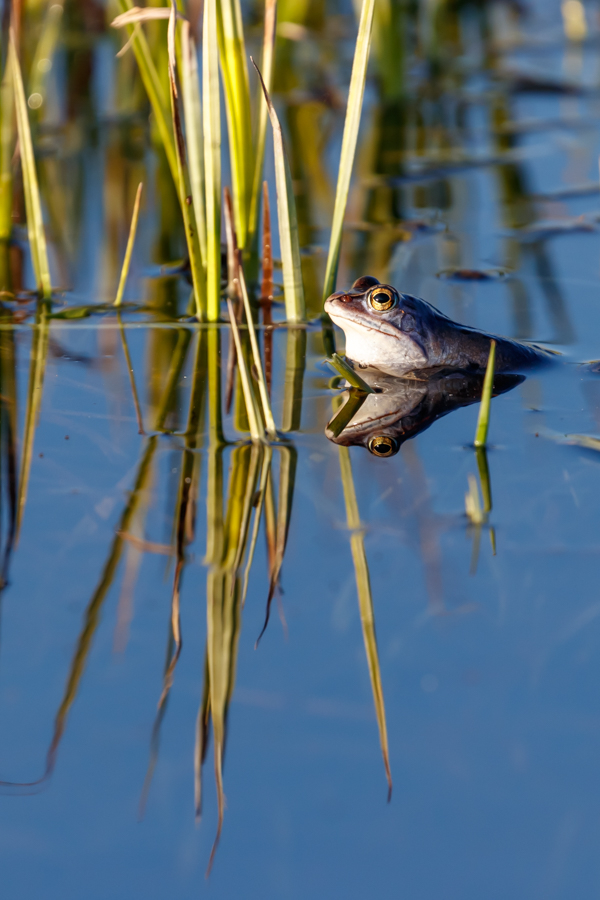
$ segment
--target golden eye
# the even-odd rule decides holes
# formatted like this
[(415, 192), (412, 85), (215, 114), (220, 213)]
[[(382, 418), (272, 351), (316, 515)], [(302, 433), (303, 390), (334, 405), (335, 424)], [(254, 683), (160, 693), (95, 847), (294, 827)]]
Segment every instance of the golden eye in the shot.
[(369, 297), (369, 302), (372, 308), (377, 311), (386, 311), (392, 308), (397, 303), (397, 294), (393, 289), (381, 286), (377, 286), (371, 293)]
[(398, 451), (399, 447), (398, 443), (394, 438), (384, 435), (379, 435), (371, 438), (368, 443), (368, 448), (371, 453), (379, 457), (389, 457), (395, 455)]

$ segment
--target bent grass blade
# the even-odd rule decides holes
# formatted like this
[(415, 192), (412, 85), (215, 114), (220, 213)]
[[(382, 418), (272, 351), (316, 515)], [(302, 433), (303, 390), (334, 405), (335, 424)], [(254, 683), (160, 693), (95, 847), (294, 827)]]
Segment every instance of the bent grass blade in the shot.
[(335, 286), (341, 246), (342, 232), (359, 129), (370, 47), (375, 0), (363, 0), (351, 77), (342, 144), (331, 234), (323, 293), (323, 303), (334, 290)]
[(145, 89), (153, 111), (175, 185), (178, 185), (178, 171), (175, 144), (168, 98), (165, 94), (156, 68), (148, 42), (139, 22), (149, 18), (157, 18), (156, 13), (160, 13), (160, 18), (169, 18), (170, 10), (166, 7), (162, 10), (140, 10), (132, 5), (131, 0), (118, 0), (124, 13), (113, 20), (110, 25), (115, 28), (126, 28)]
[(9, 62), (12, 73), (20, 151), (21, 155), (23, 180), (27, 219), (27, 228), (33, 266), (35, 274), (37, 288), (44, 299), (50, 299), (52, 292), (46, 242), (36, 168), (29, 119), (27, 103), (13, 33), (11, 28), (9, 43)]
[(127, 244), (114, 306), (121, 307), (125, 286), (129, 271), (137, 229), (143, 184), (141, 181), (136, 193)]
[(264, 437), (264, 431), (259, 423), (258, 416), (251, 385), (250, 378), (243, 352), (239, 330), (231, 301), (228, 298), (227, 302), (230, 324), (235, 343), (236, 351), (239, 367), (240, 377), (246, 408), (251, 436), (253, 441), (261, 441)]
[(379, 731), (380, 741), (388, 786), (388, 802), (391, 797), (392, 785), (385, 708), (375, 630), (375, 621), (368, 565), (353, 478), (349, 450), (345, 447), (339, 447), (339, 457), (348, 528), (350, 532), (351, 550), (354, 564), (361, 623)]
[(351, 386), (367, 394), (376, 393), (344, 359), (336, 353), (333, 353), (332, 356), (327, 358), (326, 362), (348, 381)]
[(258, 74), (267, 106), (273, 133), (278, 222), (282, 263), (284, 295), (287, 322), (299, 322), (305, 319), (305, 305), (300, 256), (297, 215), (290, 170), (284, 143), (281, 125), (259, 68), (251, 57), (252, 62)]

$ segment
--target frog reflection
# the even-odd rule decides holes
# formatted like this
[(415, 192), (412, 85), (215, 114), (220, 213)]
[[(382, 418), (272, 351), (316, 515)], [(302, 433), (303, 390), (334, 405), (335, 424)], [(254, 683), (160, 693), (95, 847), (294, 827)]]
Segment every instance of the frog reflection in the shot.
[[(345, 404), (327, 426), (325, 433), (332, 442), (346, 446), (359, 445), (367, 448), (371, 454), (383, 458), (395, 456), (404, 441), (424, 431), (438, 419), (454, 410), (480, 401), (483, 387), (483, 375), (454, 371), (440, 372), (424, 380), (395, 378), (374, 369), (361, 369), (361, 376), (376, 393), (359, 395), (354, 391), (344, 391)], [(497, 374), (494, 379), (493, 396), (507, 392), (525, 380), (523, 375)], [(343, 423), (344, 411), (351, 417)], [(338, 428), (341, 420), (344, 427)]]

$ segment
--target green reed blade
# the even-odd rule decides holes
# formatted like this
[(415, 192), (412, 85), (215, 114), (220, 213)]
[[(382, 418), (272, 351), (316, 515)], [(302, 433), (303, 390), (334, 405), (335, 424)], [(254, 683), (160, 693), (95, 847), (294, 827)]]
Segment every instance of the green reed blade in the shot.
[(203, 128), (206, 201), (205, 205), (206, 213), (207, 246), (206, 257), (207, 287), (207, 317), (209, 322), (216, 322), (220, 319), (221, 281), (221, 140), (219, 72), (217, 33), (217, 19), (216, 0), (205, 0), (203, 17)]
[(205, 317), (206, 298), (205, 293), (205, 275), (201, 255), (188, 171), (185, 142), (179, 104), (179, 93), (177, 83), (177, 68), (175, 44), (176, 11), (175, 0), (171, 0), (171, 14), (168, 27), (168, 50), (170, 93), (173, 127), (175, 137), (178, 177), (177, 185), (183, 219), (194, 292), (197, 321), (202, 321)]
[(189, 23), (184, 21), (181, 29), (182, 51), (182, 93), (186, 131), (186, 141), (192, 196), (202, 263), (206, 269), (206, 229), (204, 167), (202, 137), (202, 111), (196, 46), (190, 31)]
[(385, 708), (375, 629), (375, 621), (370, 582), (368, 563), (365, 551), (363, 534), (353, 478), (349, 450), (345, 447), (339, 447), (340, 468), (346, 509), (347, 523), (350, 533), (351, 550), (354, 564), (361, 622), (378, 726), (383, 759), (388, 785), (388, 801), (391, 797), (392, 785)]
[(333, 352), (332, 356), (327, 358), (326, 362), (348, 381), (351, 386), (367, 394), (371, 394), (375, 392), (342, 357)]
[[(268, 114), (268, 106), (260, 101), (257, 105), (258, 113), (258, 123), (256, 137), (253, 180), (249, 219), (249, 231), (251, 240), (257, 229), (261, 195), (261, 189)], [(265, 0), (263, 48), (261, 62), (261, 70), (266, 88), (270, 94), (272, 88), (277, 10), (277, 0)]]
[(493, 385), (495, 366), (496, 341), (492, 340), (490, 344), (490, 349), (484, 381), (474, 444), (477, 448), (486, 446), (489, 424), (490, 410), (490, 406), (493, 389)]
[(337, 183), (334, 211), (323, 293), (323, 302), (335, 289), (342, 237), (342, 232), (359, 129), (370, 47), (375, 0), (363, 0), (350, 84)]
[[(148, 42), (139, 24), (145, 18), (149, 18), (148, 13), (153, 13), (153, 17), (158, 17), (159, 10), (148, 10), (143, 17), (141, 11), (133, 7), (132, 0), (118, 0), (125, 14), (129, 14), (128, 18), (118, 17), (110, 24), (115, 28), (126, 27), (143, 83), (155, 117), (157, 126), (165, 151), (174, 182), (178, 185), (178, 170), (174, 137), (168, 96), (166, 96), (154, 62)], [(160, 17), (164, 18), (171, 14), (165, 7), (166, 15), (160, 10)]]
[(290, 170), (284, 143), (281, 125), (260, 71), (255, 62), (251, 59), (260, 80), (268, 110), (273, 133), (278, 219), (286, 316), (288, 322), (301, 322), (305, 316), (305, 305), (301, 266), (296, 207)]
[(269, 398), (264, 371), (257, 338), (242, 264), (240, 259), (238, 276), (246, 317), (246, 321), (249, 334), (258, 384), (267, 436), (272, 440), (276, 439), (276, 429)]
[(9, 59), (12, 73), (22, 167), (24, 190), (26, 206), (28, 235), (37, 288), (45, 299), (50, 299), (52, 291), (46, 243), (39, 190), (29, 120), (27, 103), (13, 33), (11, 29), (9, 48)]
[(127, 244), (120, 277), (118, 288), (114, 304), (115, 307), (120, 307), (122, 302), (126, 282), (128, 275), (138, 224), (140, 206), (143, 187), (143, 182), (140, 182), (136, 193)]
[(218, 35), (221, 65), (226, 105), (233, 193), (234, 215), (239, 246), (243, 250), (246, 246), (254, 173), (254, 149), (252, 139), (252, 129), (249, 84), (240, 0), (220, 0), (217, 9)]
[(228, 298), (227, 303), (229, 314), (230, 327), (234, 338), (242, 387), (246, 408), (251, 436), (253, 441), (261, 441), (264, 437), (264, 432), (259, 424), (248, 371), (243, 352), (239, 330), (231, 301)]
[(0, 85), (0, 240), (6, 240), (10, 238), (12, 231), (12, 206), (13, 202), (12, 191), (12, 159), (15, 141), (14, 114), (14, 92), (10, 67), (7, 63)]
[(41, 407), (43, 386), (48, 350), (50, 324), (48, 316), (47, 301), (39, 301), (35, 323), (33, 327), (27, 400), (24, 431), (22, 442), (21, 459), (19, 470), (16, 527), (16, 541), (19, 536), (27, 497), (29, 476), (33, 454), (35, 435)]
[(37, 110), (42, 106), (45, 99), (45, 85), (48, 74), (52, 67), (53, 59), (59, 40), (63, 14), (63, 5), (58, 3), (50, 3), (45, 16), (40, 37), (36, 47), (30, 73), (28, 89), (30, 107)]

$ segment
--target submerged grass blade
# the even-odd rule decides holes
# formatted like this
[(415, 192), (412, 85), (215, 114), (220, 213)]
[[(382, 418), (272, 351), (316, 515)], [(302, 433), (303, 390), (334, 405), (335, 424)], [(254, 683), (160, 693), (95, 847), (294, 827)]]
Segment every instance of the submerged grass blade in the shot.
[(299, 430), (301, 422), (303, 393), (303, 382), (306, 360), (307, 333), (305, 329), (293, 328), (288, 328), (287, 332), (284, 388), (283, 395), (281, 430), (285, 433)]
[(337, 438), (348, 424), (364, 403), (367, 397), (366, 393), (355, 389), (351, 389), (347, 400), (337, 411), (326, 427), (326, 435), (329, 437)]
[(493, 339), (490, 343), (490, 351), (484, 381), (474, 444), (477, 447), (485, 447), (487, 441), (487, 437), (489, 425), (490, 407), (493, 388), (495, 361), (496, 342)]
[(276, 437), (276, 430), (268, 393), (265, 376), (253, 319), (243, 268), (240, 260), (238, 275), (241, 293), (245, 311), (247, 324), (258, 383), (267, 435), (273, 441)]
[(250, 379), (243, 352), (239, 330), (231, 301), (228, 298), (227, 302), (230, 324), (234, 338), (242, 388), (244, 396), (248, 418), (251, 437), (253, 441), (259, 441), (263, 439), (264, 433), (259, 423), (250, 381)]
[(301, 322), (305, 316), (305, 305), (300, 256), (297, 213), (290, 170), (284, 143), (281, 125), (261, 73), (256, 64), (251, 58), (261, 83), (271, 122), (273, 135), (278, 217), (278, 222), (282, 263), (284, 294), (287, 322)]
[(122, 346), (123, 350), (130, 383), (138, 427), (138, 433), (143, 436), (146, 433), (144, 428), (140, 402), (135, 380), (133, 367), (125, 332), (122, 321), (120, 311), (117, 315)]
[(349, 451), (347, 447), (339, 447), (340, 468), (346, 508), (347, 524), (350, 531), (351, 550), (354, 564), (361, 622), (379, 732), (382, 753), (388, 786), (388, 801), (391, 797), (392, 785), (385, 708), (375, 629), (375, 622), (368, 565), (364, 545), (364, 541), (353, 478)]
[(336, 353), (333, 353), (332, 356), (327, 358), (327, 363), (346, 379), (351, 386), (367, 394), (372, 394), (374, 391), (343, 358)]
[(137, 190), (132, 216), (127, 244), (116, 297), (114, 303), (114, 307), (119, 307), (122, 302), (125, 286), (128, 275), (137, 229), (143, 184), (141, 181)]
[(49, 299), (52, 292), (46, 242), (43, 221), (37, 175), (31, 135), (27, 103), (13, 33), (11, 29), (9, 47), (9, 59), (12, 73), (24, 188), (26, 206), (28, 235), (37, 288), (45, 299)]
[(50, 325), (46, 301), (40, 301), (33, 331), (26, 412), (18, 484), (16, 531), (15, 540), (18, 540), (27, 498), (29, 475), (31, 466), (36, 429), (41, 406), (43, 386), (48, 350)]
[(375, 0), (363, 0), (351, 77), (339, 168), (333, 219), (323, 293), (323, 302), (335, 289), (341, 245), (343, 224), (347, 202), (360, 122), (370, 45)]
[[(257, 105), (258, 111), (258, 122), (256, 140), (251, 204), (250, 208), (249, 225), (250, 237), (252, 238), (257, 229), (265, 146), (268, 115), (268, 106), (260, 101)], [(272, 87), (277, 8), (277, 0), (265, 0), (263, 49), (261, 63), (261, 69), (266, 89), (270, 94)]]
[(216, 0), (205, 0), (204, 6), (202, 63), (203, 69), (203, 132), (206, 200), (205, 204), (206, 214), (207, 249), (206, 254), (207, 299), (207, 317), (209, 322), (217, 322), (220, 316), (221, 250), (221, 134), (219, 73)]
[[(274, 547), (273, 559), (270, 568), (270, 581), (266, 607), (265, 620), (255, 645), (257, 647), (268, 626), (272, 601), (278, 586), (283, 563), (291, 519), (297, 463), (297, 450), (292, 444), (279, 444), (278, 449), (280, 456), (279, 481), (279, 492)], [(267, 505), (270, 499), (267, 494)], [(267, 484), (271, 482), (270, 477)], [(269, 515), (267, 511), (267, 520)]]

